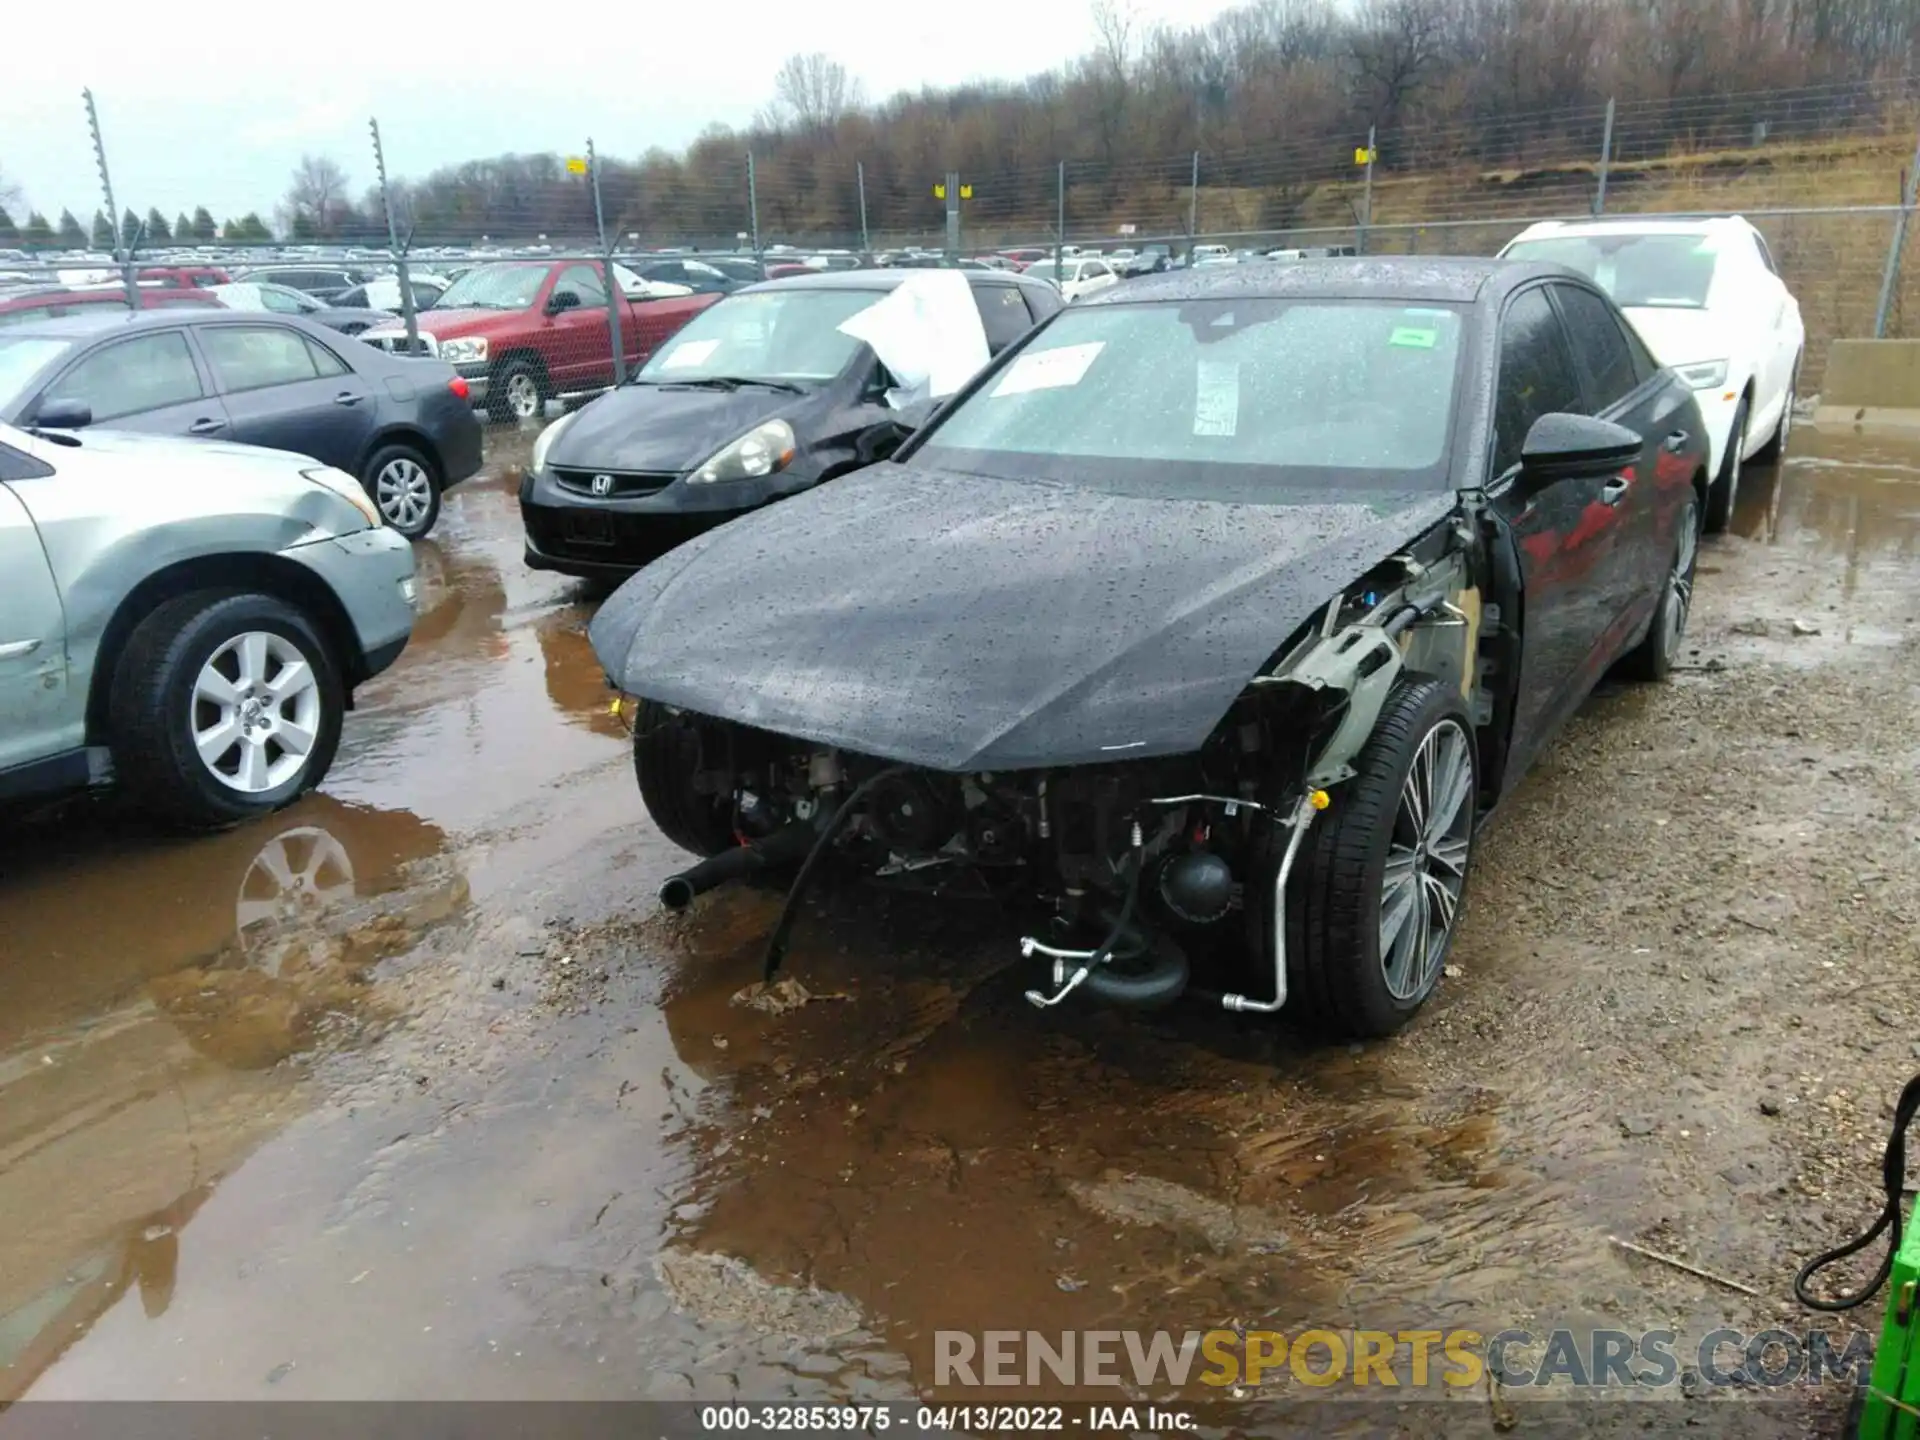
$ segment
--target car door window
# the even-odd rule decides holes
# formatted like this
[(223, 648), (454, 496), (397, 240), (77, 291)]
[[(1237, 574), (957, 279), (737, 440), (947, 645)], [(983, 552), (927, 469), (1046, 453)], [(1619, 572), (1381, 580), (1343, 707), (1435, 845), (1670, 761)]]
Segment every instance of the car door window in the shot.
[(1624, 333), (1609, 304), (1596, 293), (1570, 284), (1553, 287), (1575, 350), (1584, 358), (1592, 389), (1589, 413), (1599, 414), (1615, 405), (1636, 389), (1639, 382)]
[(291, 314), (300, 314), (304, 308), (293, 296), (280, 291), (263, 287), (259, 292), (264, 309), (272, 313)]
[(220, 388), (229, 394), (313, 380), (319, 375), (313, 349), (302, 334), (288, 328), (261, 326), (205, 326), (197, 334)]
[(1757, 251), (1763, 264), (1769, 272), (1777, 276), (1779, 272), (1769, 249), (1762, 236), (1755, 232), (1752, 237)]
[(607, 296), (599, 277), (592, 268), (582, 265), (566, 267), (560, 274), (553, 288), (553, 294), (573, 293), (581, 307), (596, 306), (604, 307), (607, 302)]
[(205, 392), (183, 332), (172, 330), (120, 341), (95, 351), (75, 363), (48, 388), (41, 400), (77, 401), (90, 407), (94, 422), (100, 423), (202, 398)]
[(1518, 463), (1526, 436), (1534, 422), (1547, 413), (1579, 412), (1584, 402), (1574, 358), (1564, 331), (1542, 287), (1525, 291), (1513, 300), (1502, 320), (1498, 387), (1496, 405), (1494, 475), (1501, 475)]
[(349, 367), (338, 356), (321, 344), (308, 337), (303, 337), (310, 352), (317, 376), (330, 377), (349, 373)]
[(975, 302), (980, 313), (990, 354), (997, 354), (1020, 338), (1031, 327), (1032, 321), (1017, 288), (1006, 285), (981, 285), (972, 287)]
[(1103, 262), (1095, 261), (1087, 267), (1088, 278), (1099, 278), (1107, 276), (1112, 273), (1107, 265)]

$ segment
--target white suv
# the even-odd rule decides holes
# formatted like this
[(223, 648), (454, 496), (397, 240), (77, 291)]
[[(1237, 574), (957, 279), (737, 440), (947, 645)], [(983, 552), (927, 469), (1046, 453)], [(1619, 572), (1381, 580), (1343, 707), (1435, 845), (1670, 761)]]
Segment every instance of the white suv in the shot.
[(1762, 235), (1742, 217), (1717, 217), (1695, 220), (1632, 218), (1540, 223), (1529, 227), (1500, 253), (1502, 257), (1563, 263), (1589, 277), (1615, 299), (1657, 359), (1692, 385), (1709, 433), (1711, 483), (1705, 518), (1708, 531), (1726, 529), (1737, 495), (1742, 460), (1779, 454), (1789, 433), (1805, 333), (1799, 306), (1781, 278)]

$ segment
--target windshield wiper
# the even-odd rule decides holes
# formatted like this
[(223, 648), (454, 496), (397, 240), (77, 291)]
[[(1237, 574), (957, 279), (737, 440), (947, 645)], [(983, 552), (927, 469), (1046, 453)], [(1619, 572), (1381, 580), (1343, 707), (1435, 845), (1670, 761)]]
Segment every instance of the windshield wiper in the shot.
[(794, 394), (805, 394), (804, 390), (799, 386), (783, 381), (756, 377), (724, 376), (705, 376), (670, 382), (690, 385), (733, 390), (746, 386), (757, 386)]

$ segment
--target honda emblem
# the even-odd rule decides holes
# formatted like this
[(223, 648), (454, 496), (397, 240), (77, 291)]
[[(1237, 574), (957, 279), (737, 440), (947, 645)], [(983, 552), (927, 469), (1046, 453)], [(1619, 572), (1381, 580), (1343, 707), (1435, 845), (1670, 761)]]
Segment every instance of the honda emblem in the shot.
[(591, 482), (591, 493), (596, 496), (606, 496), (610, 494), (613, 488), (613, 476), (605, 474), (594, 475)]

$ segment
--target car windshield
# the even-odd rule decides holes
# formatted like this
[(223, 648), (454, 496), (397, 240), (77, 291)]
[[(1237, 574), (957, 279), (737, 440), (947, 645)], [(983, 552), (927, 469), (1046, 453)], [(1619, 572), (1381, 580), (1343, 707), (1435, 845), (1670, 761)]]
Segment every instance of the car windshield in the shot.
[(640, 381), (664, 384), (725, 377), (784, 381), (823, 381), (839, 374), (850, 363), (861, 342), (836, 328), (845, 320), (879, 302), (884, 292), (826, 288), (755, 291), (735, 293), (697, 314), (638, 372)]
[(1356, 301), (1236, 298), (1071, 308), (930, 431), (915, 457), (952, 469), (1004, 478), (1067, 482), (1134, 493), (1259, 501), (1297, 490), (1419, 490), (1446, 483), (1448, 442), (1465, 315), (1459, 308)]
[(543, 264), (503, 264), (485, 265), (471, 271), (452, 284), (436, 301), (436, 308), (447, 310), (465, 308), (521, 310), (532, 306), (550, 268)]
[(25, 336), (0, 337), (0, 408), (11, 409), (26, 392), (29, 386), (44, 369), (74, 347), (74, 342), (49, 338)]
[(1706, 308), (1718, 253), (1711, 238), (1697, 234), (1594, 234), (1551, 237), (1514, 243), (1506, 253), (1508, 258), (1564, 264), (1589, 277), (1622, 307)]
[[(1027, 267), (1024, 274), (1047, 280), (1057, 280), (1059, 276), (1059, 268), (1052, 259), (1035, 261)], [(1067, 269), (1070, 274), (1073, 268), (1071, 260), (1067, 264)]]

